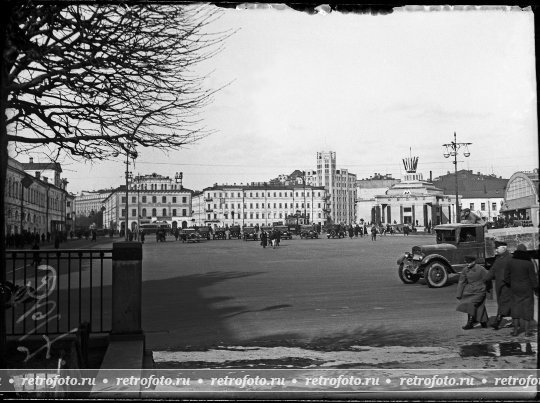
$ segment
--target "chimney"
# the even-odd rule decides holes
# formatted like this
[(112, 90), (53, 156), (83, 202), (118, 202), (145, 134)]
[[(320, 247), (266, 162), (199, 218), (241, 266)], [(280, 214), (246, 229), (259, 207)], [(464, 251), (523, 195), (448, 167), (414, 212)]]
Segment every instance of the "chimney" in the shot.
[(30, 157), (29, 159), (29, 163), (32, 164), (33, 162), (33, 157)]
[(40, 172), (38, 171), (35, 172), (35, 177), (38, 179), (40, 179)]
[(430, 171), (430, 177), (429, 181), (432, 182), (433, 181), (432, 178), (432, 171)]
[(48, 177), (45, 177), (44, 175), (43, 179), (45, 183), (48, 183)]

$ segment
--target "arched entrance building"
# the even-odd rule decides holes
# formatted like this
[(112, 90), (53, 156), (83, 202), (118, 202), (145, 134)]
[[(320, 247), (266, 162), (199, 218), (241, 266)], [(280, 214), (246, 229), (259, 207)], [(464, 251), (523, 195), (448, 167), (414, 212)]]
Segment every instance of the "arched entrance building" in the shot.
[(538, 227), (540, 222), (539, 213), (539, 204), (540, 202), (538, 190), (539, 184), (539, 170), (536, 169), (531, 172), (517, 172), (512, 175), (509, 180), (505, 192), (504, 203), (500, 213), (504, 216), (505, 220), (511, 222), (515, 220), (531, 220), (533, 226)]
[(442, 224), (456, 222), (455, 215), (455, 195), (444, 195), (443, 190), (434, 186), (432, 182), (423, 180), (422, 174), (417, 172), (418, 156), (402, 159), (406, 172), (400, 182), (395, 184), (382, 195), (375, 196), (375, 202), (372, 208), (371, 222), (385, 224), (411, 224), (420, 228)]

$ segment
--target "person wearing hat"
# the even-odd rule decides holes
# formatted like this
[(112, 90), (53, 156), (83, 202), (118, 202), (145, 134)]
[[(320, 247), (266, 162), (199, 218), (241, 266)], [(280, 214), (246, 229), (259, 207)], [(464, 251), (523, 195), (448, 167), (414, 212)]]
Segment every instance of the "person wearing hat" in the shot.
[(509, 286), (504, 282), (505, 272), (509, 263), (513, 256), (507, 251), (507, 242), (495, 241), (496, 255), (495, 260), (489, 271), (487, 279), (489, 281), (495, 280), (495, 287), (497, 298), (497, 315), (492, 325), (491, 325), (494, 330), (498, 330), (501, 322), (504, 317), (510, 317), (511, 297), (511, 292)]
[(512, 336), (518, 336), (521, 324), (525, 332), (525, 336), (533, 336), (530, 327), (530, 323), (534, 315), (534, 293), (538, 291), (538, 279), (532, 262), (524, 244), (519, 244), (510, 261), (505, 276), (505, 282), (510, 286), (511, 296), (511, 314), (513, 321), (513, 329)]
[(467, 330), (472, 329), (475, 323), (479, 322), (483, 328), (487, 328), (488, 315), (485, 307), (485, 303), (487, 292), (486, 280), (488, 275), (488, 271), (483, 266), (476, 264), (476, 256), (465, 256), (465, 262), (467, 265), (460, 274), (457, 289), (457, 293), (456, 297), (460, 301), (456, 309), (457, 311), (467, 313), (468, 319), (466, 325), (461, 328)]

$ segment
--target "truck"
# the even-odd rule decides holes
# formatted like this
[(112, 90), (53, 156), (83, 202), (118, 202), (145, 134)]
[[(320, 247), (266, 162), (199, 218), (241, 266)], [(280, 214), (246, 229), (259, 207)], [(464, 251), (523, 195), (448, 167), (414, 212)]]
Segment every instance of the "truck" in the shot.
[(439, 224), (434, 229), (437, 244), (414, 246), (411, 252), (405, 252), (397, 261), (399, 278), (403, 283), (408, 284), (416, 283), (419, 279), (424, 278), (428, 286), (432, 288), (444, 287), (448, 282), (450, 274), (458, 274), (466, 267), (465, 256), (475, 256), (478, 263), (484, 265), (489, 268), (495, 258), (495, 241), (503, 241), (507, 243), (509, 252), (513, 252), (519, 244), (524, 244), (531, 253), (531, 256), (538, 255), (539, 241), (538, 229), (533, 227), (520, 227), (493, 229), (487, 230), (484, 224), (470, 223)]

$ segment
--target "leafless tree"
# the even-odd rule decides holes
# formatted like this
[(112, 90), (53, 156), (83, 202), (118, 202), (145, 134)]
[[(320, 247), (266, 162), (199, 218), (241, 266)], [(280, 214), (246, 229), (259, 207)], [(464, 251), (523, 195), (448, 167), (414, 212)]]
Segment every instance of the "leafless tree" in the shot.
[[(4, 195), (7, 168), (8, 142), (17, 152), (40, 151), (48, 155), (66, 154), (74, 158), (103, 159), (119, 153), (127, 153), (134, 146), (175, 149), (198, 140), (210, 133), (203, 126), (199, 114), (217, 89), (204, 89), (203, 82), (205, 78), (194, 73), (192, 67), (218, 53), (229, 32), (211, 32), (209, 25), (220, 16), (220, 10), (212, 6), (180, 4), (140, 3), (128, 6), (117, 4), (39, 3), (5, 0), (2, 5), (2, 44), (0, 106), (0, 187)], [(0, 220), (2, 230), (0, 236), (1, 262), (5, 262), (5, 218), (3, 213)], [(4, 212), (4, 200), (2, 196), (0, 208)], [(3, 269), (1, 282), (6, 281)]]

